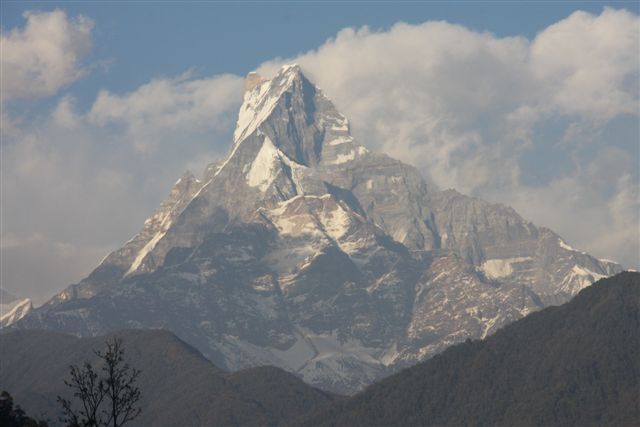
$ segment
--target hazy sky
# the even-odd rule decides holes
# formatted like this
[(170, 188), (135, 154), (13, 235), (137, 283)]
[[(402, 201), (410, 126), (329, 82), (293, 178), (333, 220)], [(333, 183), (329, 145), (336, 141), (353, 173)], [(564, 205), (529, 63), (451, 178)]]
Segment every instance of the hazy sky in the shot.
[(40, 302), (87, 275), (101, 258), (134, 235), (186, 168), (200, 174), (204, 165), (226, 154), (240, 101), (243, 75), (255, 68), (268, 77), (284, 62), (297, 62), (351, 120), (354, 135), (365, 145), (416, 165), (433, 187), (449, 188), (515, 207), (525, 218), (556, 231), (571, 245), (636, 269), (640, 267), (640, 100), (640, 23), (638, 2), (432, 2), (428, 3), (304, 2), (239, 3), (173, 2), (6, 2), (1, 3), (1, 208), (0, 275), (2, 287)]

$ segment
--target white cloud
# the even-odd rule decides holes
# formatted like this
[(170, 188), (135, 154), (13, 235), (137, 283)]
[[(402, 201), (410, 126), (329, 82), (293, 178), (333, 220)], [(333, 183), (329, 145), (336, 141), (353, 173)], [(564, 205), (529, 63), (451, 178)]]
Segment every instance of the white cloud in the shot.
[(81, 119), (78, 115), (75, 107), (76, 101), (71, 95), (66, 95), (60, 99), (52, 114), (52, 118), (55, 123), (64, 128), (77, 128)]
[(2, 53), (0, 57), (2, 96), (3, 101), (15, 98), (35, 98), (53, 95), (61, 88), (84, 76), (85, 70), (82, 65), (82, 59), (89, 51), (92, 43), (91, 36), (94, 21), (81, 15), (71, 19), (61, 9), (50, 12), (26, 12), (24, 16), (27, 22), (25, 28), (17, 28), (0, 34), (0, 42)]
[[(420, 166), (432, 181), (442, 187), (454, 187), (468, 193), (496, 178), (491, 164), (493, 158), (502, 157), (520, 148), (510, 141), (505, 145), (495, 137), (506, 130), (515, 133), (507, 119), (520, 125), (522, 120), (516, 112), (523, 107), (532, 84), (528, 64), (528, 41), (523, 38), (497, 38), (487, 33), (475, 33), (463, 27), (442, 22), (428, 22), (421, 25), (396, 24), (389, 32), (373, 33), (365, 28), (360, 30), (346, 29), (315, 51), (294, 58), (350, 118), (355, 133), (365, 144)], [(279, 65), (280, 61), (264, 64), (258, 71), (269, 74)], [(475, 170), (475, 180), (468, 176), (471, 170)]]
[(569, 17), (549, 27), (539, 34), (531, 45), (531, 61), (532, 69), (538, 79), (544, 83), (545, 90), (539, 93), (545, 96), (539, 102), (552, 102), (559, 112), (581, 114), (595, 120), (605, 120), (622, 113), (636, 113), (638, 109), (638, 82), (639, 76), (638, 52), (640, 48), (638, 17), (628, 12), (605, 8), (601, 15), (596, 16), (580, 11), (574, 13)]
[(105, 90), (100, 92), (88, 115), (89, 122), (99, 126), (105, 126), (110, 124), (123, 125), (126, 129), (127, 137), (139, 150), (144, 151), (154, 147), (167, 136), (168, 131), (170, 135), (193, 134), (214, 130), (226, 129), (232, 126), (236, 117), (237, 109), (240, 105), (243, 79), (232, 75), (223, 75), (202, 79), (194, 79), (189, 72), (175, 78), (167, 79), (156, 79), (125, 95), (115, 95)]
[(620, 149), (611, 147), (602, 147), (591, 161), (578, 169), (573, 173), (554, 180), (543, 186), (515, 186), (500, 194), (496, 193), (488, 195), (491, 199), (504, 201), (539, 224), (547, 226), (560, 234), (573, 246), (588, 250), (592, 255), (617, 261), (630, 268), (637, 268), (640, 254), (639, 232), (640, 228), (640, 188), (637, 181), (637, 162), (626, 152)]
[[(533, 41), (520, 37), (501, 38), (443, 22), (430, 22), (420, 25), (397, 24), (388, 31), (344, 29), (317, 49), (295, 58), (264, 63), (258, 71), (269, 76), (282, 62), (298, 61), (311, 79), (324, 89), (351, 121), (355, 134), (364, 144), (416, 165), (431, 183), (512, 205), (530, 220), (553, 229), (577, 247), (639, 268), (638, 137), (638, 17), (624, 11), (607, 9), (599, 16), (578, 12), (539, 33)], [(89, 110), (80, 112), (72, 95), (62, 96), (48, 116), (29, 121), (2, 118), (2, 214), (5, 228), (2, 240), (16, 243), (3, 249), (3, 280), (11, 280), (11, 290), (51, 276), (42, 293), (51, 292), (80, 278), (111, 248), (115, 248), (134, 234), (187, 166), (196, 172), (227, 150), (242, 92), (242, 78), (230, 75), (198, 78), (189, 73), (174, 78), (157, 78), (124, 95), (102, 90)], [(90, 44), (91, 23), (85, 18), (70, 20), (61, 12), (27, 15), (28, 26), (2, 35), (3, 50), (7, 39), (25, 46), (38, 45), (45, 27), (62, 27), (76, 36), (51, 38), (66, 41), (68, 55), (48, 62), (49, 71), (36, 67), (39, 49), (32, 49), (15, 73), (12, 97), (48, 96), (82, 75), (81, 57)], [(32, 250), (42, 266), (38, 277), (24, 274)], [(624, 133), (616, 119), (632, 117), (636, 131)], [(74, 258), (73, 280), (56, 266), (68, 264)], [(538, 178), (530, 174), (536, 169), (545, 169)], [(36, 79), (25, 78), (32, 68)], [(69, 70), (61, 78), (60, 67)], [(26, 89), (25, 80), (35, 87)]]
[(62, 96), (51, 111), (34, 119), (16, 121), (11, 131), (3, 129), (0, 163), (2, 192), (1, 215), (3, 219), (2, 252), (2, 284), (19, 294), (40, 298), (58, 291), (64, 286), (78, 281), (92, 269), (108, 251), (120, 246), (139, 230), (144, 220), (168, 194), (172, 184), (189, 167), (196, 173), (227, 151), (242, 89), (242, 78), (230, 76), (215, 76), (205, 79), (195, 79), (185, 75), (177, 79), (154, 80), (130, 93), (120, 96), (102, 91), (89, 111), (80, 111), (71, 95)]
[[(640, 64), (640, 19), (629, 11), (605, 8), (599, 16), (579, 11), (539, 32), (533, 40), (475, 32), (446, 22), (429, 22), (419, 25), (397, 24), (388, 31), (374, 32), (367, 29), (344, 29), (317, 49), (294, 58), (278, 59), (262, 64), (257, 70), (268, 77), (284, 62), (297, 62), (351, 120), (354, 133), (364, 144), (416, 165), (433, 184), (516, 206), (524, 216), (559, 233), (596, 254), (603, 253), (637, 268), (640, 257), (637, 192), (639, 158), (625, 169), (611, 164), (611, 172), (604, 174), (599, 166), (612, 143), (621, 148), (627, 159), (637, 157), (637, 133), (622, 132), (613, 119), (631, 115), (638, 124)], [(601, 175), (585, 172), (595, 168)], [(544, 167), (545, 173), (530, 172)]]
[[(138, 230), (143, 221), (167, 194), (173, 181), (189, 166), (197, 173), (226, 150), (241, 95), (242, 78), (228, 75), (198, 79), (186, 73), (179, 77), (153, 80), (130, 93), (118, 95), (102, 89), (89, 111), (80, 111), (72, 93), (63, 94), (51, 111), (23, 117), (2, 107), (2, 140), (0, 161), (2, 193), (2, 282), (7, 288), (39, 300), (80, 279), (90, 271), (108, 251), (119, 246)], [(57, 10), (49, 13), (26, 12), (26, 26), (1, 33), (2, 106), (17, 98), (34, 99), (53, 96), (87, 73), (83, 59), (91, 48), (93, 21), (81, 16), (70, 18), (64, 12)]]
[(108, 247), (99, 247), (91, 245), (77, 245), (70, 242), (64, 242), (52, 240), (40, 234), (33, 234), (22, 237), (7, 233), (0, 238), (0, 254), (3, 266), (0, 277), (3, 287), (16, 295), (32, 298), (35, 304), (42, 304), (51, 297), (54, 291), (59, 291), (89, 274), (97, 259), (107, 251)]

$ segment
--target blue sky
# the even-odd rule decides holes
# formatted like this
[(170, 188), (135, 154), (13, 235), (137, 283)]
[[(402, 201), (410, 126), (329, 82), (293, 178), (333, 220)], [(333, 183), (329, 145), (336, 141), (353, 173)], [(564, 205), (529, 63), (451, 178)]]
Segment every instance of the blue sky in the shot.
[(640, 3), (634, 2), (22, 2), (2, 1), (2, 65), (2, 231), (2, 286), (40, 302), (89, 273), (102, 257), (135, 234), (185, 168), (197, 173), (227, 152), (241, 99), (243, 75), (254, 69), (269, 77), (285, 62), (299, 62), (306, 75), (319, 85), (350, 120), (355, 137), (367, 146), (416, 165), (433, 188), (449, 188), (511, 206), (536, 224), (552, 228), (574, 246), (634, 268), (640, 267), (639, 178)]
[(77, 83), (74, 91), (81, 100), (89, 104), (99, 88), (107, 87), (116, 92), (130, 91), (154, 77), (175, 75), (192, 68), (201, 75), (232, 73), (243, 75), (263, 62), (276, 57), (291, 57), (319, 46), (342, 28), (368, 26), (374, 29), (388, 29), (397, 22), (416, 24), (432, 20), (446, 20), (480, 32), (488, 31), (500, 36), (523, 36), (531, 38), (540, 30), (578, 10), (600, 13), (605, 6), (623, 7), (638, 13), (640, 6), (639, 2), (519, 1), (350, 2), (346, 1), (273, 2), (160, 2), (147, 1), (121, 2), (94, 1), (53, 2), (7, 1), (2, 4), (2, 29), (8, 29), (24, 25), (23, 13), (28, 10), (49, 11), (58, 8), (72, 16), (80, 14), (90, 17), (97, 23), (94, 37), (95, 47), (89, 59), (109, 63), (108, 72), (98, 72)]

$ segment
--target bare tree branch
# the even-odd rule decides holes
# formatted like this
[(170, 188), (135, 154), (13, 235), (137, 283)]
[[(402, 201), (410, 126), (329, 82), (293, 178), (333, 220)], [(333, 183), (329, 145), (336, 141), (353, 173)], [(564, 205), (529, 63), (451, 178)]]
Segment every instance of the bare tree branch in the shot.
[(70, 427), (120, 427), (136, 418), (142, 410), (138, 405), (142, 395), (136, 384), (140, 371), (132, 367), (125, 362), (123, 344), (120, 338), (114, 337), (106, 341), (106, 348), (104, 352), (94, 350), (94, 354), (102, 361), (100, 376), (89, 362), (84, 362), (82, 368), (75, 366), (70, 366), (70, 380), (65, 380), (65, 385), (72, 389), (73, 395), (80, 403), (74, 406), (71, 401), (58, 396), (58, 402), (62, 405), (64, 417), (60, 420)]

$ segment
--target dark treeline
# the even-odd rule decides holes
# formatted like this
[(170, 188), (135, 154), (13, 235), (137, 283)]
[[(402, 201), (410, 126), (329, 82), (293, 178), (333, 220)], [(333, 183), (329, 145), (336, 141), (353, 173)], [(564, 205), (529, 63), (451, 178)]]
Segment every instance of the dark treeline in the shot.
[(0, 394), (0, 426), (5, 427), (48, 427), (47, 421), (43, 420), (38, 420), (27, 415), (20, 405), (16, 404), (11, 394), (6, 391), (2, 391)]

